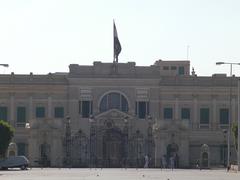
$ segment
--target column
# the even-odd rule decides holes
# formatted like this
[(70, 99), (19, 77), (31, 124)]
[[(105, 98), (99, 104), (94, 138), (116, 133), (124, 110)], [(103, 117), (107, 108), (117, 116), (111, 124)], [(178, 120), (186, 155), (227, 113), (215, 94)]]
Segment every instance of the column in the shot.
[(52, 98), (50, 94), (48, 97), (48, 113), (47, 117), (50, 118), (52, 117)]
[(209, 119), (212, 119), (211, 125), (212, 129), (216, 130), (218, 128), (217, 113), (216, 100), (216, 96), (214, 96), (216, 95), (212, 96), (212, 118)]
[(193, 118), (192, 127), (194, 128), (198, 128), (198, 102), (197, 95), (194, 95), (193, 98)]
[(175, 97), (175, 114), (174, 112), (175, 116), (175, 120), (179, 120), (179, 98), (177, 94)]
[(10, 96), (10, 117), (9, 121), (10, 119), (10, 124), (13, 126), (15, 126), (14, 116), (15, 108), (14, 106), (15, 102), (15, 97), (13, 93), (11, 93)]
[(29, 100), (29, 121), (30, 123), (33, 118), (33, 100), (32, 95), (30, 95)]
[(232, 98), (231, 104), (232, 102), (231, 107), (231, 125), (233, 122), (237, 122), (236, 113), (236, 99), (234, 98)]

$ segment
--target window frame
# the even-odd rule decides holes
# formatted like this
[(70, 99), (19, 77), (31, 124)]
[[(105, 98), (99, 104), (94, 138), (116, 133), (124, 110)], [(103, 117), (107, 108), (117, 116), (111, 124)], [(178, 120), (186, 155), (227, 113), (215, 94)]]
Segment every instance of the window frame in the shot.
[[(54, 109), (54, 118), (64, 118), (65, 111), (64, 113), (64, 107), (62, 106), (55, 106)], [(62, 115), (57, 115), (60, 113), (56, 111), (61, 109), (62, 111), (60, 114)]]
[[(199, 122), (200, 126), (209, 126), (210, 124), (210, 108), (208, 107), (201, 107), (199, 110)], [(206, 117), (205, 116), (205, 115), (201, 113), (204, 113), (205, 110), (207, 110), (207, 114), (208, 113)], [(206, 121), (204, 118), (206, 118), (207, 116), (207, 124)]]
[[(172, 120), (174, 116), (173, 112), (173, 108), (171, 107), (164, 107), (163, 110), (163, 119), (166, 120)], [(167, 115), (167, 110), (171, 110), (171, 115), (170, 116), (172, 117), (166, 117)]]
[[(0, 120), (7, 121), (8, 121), (8, 107), (6, 106), (0, 106)], [(4, 108), (2, 110), (6, 112), (1, 112), (1, 108)]]
[(35, 115), (36, 119), (41, 119), (46, 117), (46, 110), (45, 106), (36, 106), (35, 109)]

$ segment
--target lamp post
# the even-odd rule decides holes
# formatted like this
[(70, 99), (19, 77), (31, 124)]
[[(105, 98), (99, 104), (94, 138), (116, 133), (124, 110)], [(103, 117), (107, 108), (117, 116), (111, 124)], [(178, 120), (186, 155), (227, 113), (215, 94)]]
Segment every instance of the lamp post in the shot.
[(238, 149), (237, 150), (238, 156), (237, 160), (238, 164), (238, 171), (240, 171), (240, 79), (238, 79), (238, 138), (237, 136), (238, 140), (237, 143), (238, 141)]
[[(230, 164), (230, 145), (231, 129), (231, 121), (232, 117), (231, 112), (232, 108), (231, 105), (232, 107), (231, 101), (232, 103), (232, 66), (235, 65), (240, 65), (240, 63), (236, 63), (222, 62), (216, 62), (216, 65), (221, 65), (226, 64), (230, 65), (230, 97), (229, 114), (228, 126), (227, 141), (227, 165), (229, 168)], [(238, 169), (239, 167), (239, 160), (240, 156), (239, 153), (239, 149), (238, 152)], [(239, 126), (239, 117), (238, 119), (238, 128)], [(239, 109), (239, 105), (238, 103), (238, 107)], [(239, 137), (238, 140), (239, 142)], [(239, 95), (239, 92), (238, 93)]]

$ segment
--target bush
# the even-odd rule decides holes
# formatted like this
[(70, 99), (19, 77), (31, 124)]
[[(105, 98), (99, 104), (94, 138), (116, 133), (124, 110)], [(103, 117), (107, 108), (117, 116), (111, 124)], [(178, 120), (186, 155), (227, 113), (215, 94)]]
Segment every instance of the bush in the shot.
[(5, 157), (6, 152), (8, 148), (9, 144), (10, 143), (12, 138), (14, 134), (14, 128), (8, 123), (2, 120), (0, 120), (0, 157)]

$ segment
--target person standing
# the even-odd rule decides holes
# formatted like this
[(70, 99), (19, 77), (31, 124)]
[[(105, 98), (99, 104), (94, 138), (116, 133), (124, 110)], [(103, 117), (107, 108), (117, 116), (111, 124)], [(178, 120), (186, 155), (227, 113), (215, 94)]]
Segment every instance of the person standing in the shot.
[(174, 168), (175, 160), (173, 156), (171, 156), (170, 159), (170, 166), (173, 171)]
[(161, 159), (162, 168), (164, 168), (165, 169), (167, 164), (166, 160), (166, 156), (164, 154)]
[(149, 159), (148, 155), (145, 155), (144, 160), (145, 158), (145, 161), (144, 168), (148, 168), (149, 163)]

